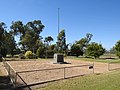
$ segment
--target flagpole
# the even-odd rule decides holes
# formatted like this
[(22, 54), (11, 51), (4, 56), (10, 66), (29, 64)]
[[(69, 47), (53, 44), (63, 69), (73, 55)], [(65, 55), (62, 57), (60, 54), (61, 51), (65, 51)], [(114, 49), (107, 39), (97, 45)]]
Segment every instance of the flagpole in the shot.
[(59, 34), (59, 7), (58, 9), (58, 36)]

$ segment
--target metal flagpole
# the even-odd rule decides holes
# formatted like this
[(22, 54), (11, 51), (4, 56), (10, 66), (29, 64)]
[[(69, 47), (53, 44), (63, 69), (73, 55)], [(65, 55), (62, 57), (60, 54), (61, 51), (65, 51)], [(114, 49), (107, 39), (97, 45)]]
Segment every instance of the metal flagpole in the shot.
[(59, 7), (58, 9), (58, 36), (59, 34)]

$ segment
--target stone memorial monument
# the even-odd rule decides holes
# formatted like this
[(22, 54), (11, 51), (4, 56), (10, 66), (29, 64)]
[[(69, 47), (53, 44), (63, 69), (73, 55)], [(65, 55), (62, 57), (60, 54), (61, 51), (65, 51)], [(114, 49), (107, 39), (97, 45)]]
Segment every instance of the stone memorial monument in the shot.
[(66, 62), (64, 62), (64, 58), (63, 54), (56, 54), (58, 53), (54, 54), (54, 64), (61, 64)]

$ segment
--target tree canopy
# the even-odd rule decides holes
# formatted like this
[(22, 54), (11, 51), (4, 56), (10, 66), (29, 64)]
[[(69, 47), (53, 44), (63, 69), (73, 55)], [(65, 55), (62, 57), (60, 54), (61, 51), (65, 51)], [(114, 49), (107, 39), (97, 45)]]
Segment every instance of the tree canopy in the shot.
[(74, 43), (71, 48), (71, 54), (76, 56), (80, 56), (81, 55), (82, 56), (84, 56), (82, 55), (86, 53), (86, 49), (89, 44), (90, 41), (93, 35), (89, 33), (88, 34), (87, 32), (86, 37), (82, 38)]
[(117, 41), (114, 48), (115, 48), (116, 54), (120, 59), (120, 40), (118, 41)]
[(57, 40), (58, 40), (57, 44), (58, 52), (62, 53), (65, 52), (66, 52), (66, 39), (65, 30), (63, 28), (63, 31), (62, 29), (58, 35)]
[[(32, 20), (34, 21), (30, 21), (25, 24), (24, 25), (22, 21), (13, 21), (11, 24), (9, 32), (6, 28), (6, 24), (4, 22), (0, 22), (0, 53), (2, 56), (6, 56), (6, 54), (11, 54), (12, 56), (16, 53), (14, 52), (17, 48), (17, 44), (20, 49), (21, 50), (28, 51), (32, 51), (33, 54), (37, 53), (36, 54), (40, 57), (45, 57), (46, 53), (47, 53), (52, 56), (55, 52), (67, 54), (67, 51), (69, 51), (70, 55), (78, 56), (82, 55), (86, 55), (91, 56), (97, 58), (105, 52), (105, 50), (102, 45), (94, 42), (90, 43), (91, 39), (92, 39), (93, 35), (89, 33), (86, 34), (86, 36), (80, 39), (71, 45), (69, 49), (68, 48), (69, 44), (66, 43), (66, 34), (64, 29), (60, 31), (57, 37), (57, 41), (56, 44), (52, 44), (51, 46), (51, 41), (55, 40), (51, 37), (53, 36), (46, 36), (44, 40), (42, 40), (41, 32), (42, 32), (45, 26), (42, 24), (41, 20)], [(114, 48), (116, 52), (117, 50), (117, 54), (120, 58), (120, 41), (118, 41)], [(18, 45), (15, 40), (15, 36), (18, 36), (19, 38)]]
[(40, 34), (43, 30), (44, 26), (40, 20), (33, 20), (35, 21), (28, 22), (28, 23), (24, 25), (22, 22), (23, 21), (18, 21), (12, 22), (11, 29), (12, 31), (11, 32), (15, 35), (19, 35), (20, 36), (20, 40), (19, 44), (23, 46), (21, 47), (25, 50), (33, 50), (34, 48), (35, 52), (39, 46), (41, 38)]
[(0, 25), (0, 54), (5, 57), (7, 53), (12, 54), (10, 55), (14, 55), (14, 49), (16, 49), (16, 44), (14, 38), (11, 33), (12, 32), (7, 32), (6, 29), (6, 24), (3, 22), (1, 22)]
[(105, 50), (102, 45), (95, 42), (93, 42), (89, 44), (87, 48), (87, 55), (90, 56), (95, 57), (93, 58), (98, 58), (102, 55), (104, 54)]

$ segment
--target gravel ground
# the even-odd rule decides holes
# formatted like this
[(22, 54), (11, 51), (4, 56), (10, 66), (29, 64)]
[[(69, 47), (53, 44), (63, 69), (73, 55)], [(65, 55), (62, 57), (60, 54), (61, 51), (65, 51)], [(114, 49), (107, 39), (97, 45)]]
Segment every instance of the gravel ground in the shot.
[(120, 64), (118, 63), (113, 63), (109, 64), (109, 70), (120, 69)]
[[(38, 70), (47, 69), (58, 68), (62, 68), (62, 69), (46, 70), (42, 71), (38, 71), (23, 73), (19, 73), (19, 74), (22, 78), (28, 85), (31, 84), (38, 83), (51, 80), (61, 79), (65, 77), (66, 78), (74, 76), (82, 75), (87, 74), (91, 74), (93, 73), (93, 69), (89, 69), (89, 66), (80, 67), (68, 68), (66, 68), (64, 71), (63, 67), (67, 67), (82, 65), (92, 65), (93, 63), (94, 62), (83, 61), (77, 60), (67, 59), (64, 61), (69, 63), (67, 64), (53, 64), (53, 61), (49, 60), (39, 61), (41, 60), (37, 61), (8, 61), (9, 64), (13, 67), (16, 72), (21, 72), (25, 71)], [(104, 63), (100, 63), (96, 62), (94, 64), (95, 69), (94, 67), (94, 73), (102, 73), (108, 71), (108, 64)], [(18, 87), (20, 85), (24, 85), (20, 78), (18, 76), (17, 79), (17, 83)], [(65, 75), (64, 77), (64, 73), (65, 71)]]

